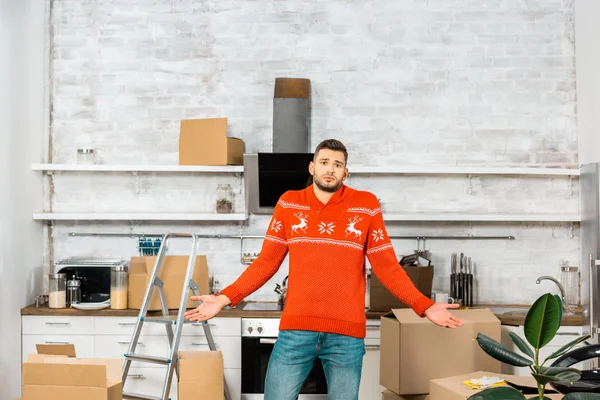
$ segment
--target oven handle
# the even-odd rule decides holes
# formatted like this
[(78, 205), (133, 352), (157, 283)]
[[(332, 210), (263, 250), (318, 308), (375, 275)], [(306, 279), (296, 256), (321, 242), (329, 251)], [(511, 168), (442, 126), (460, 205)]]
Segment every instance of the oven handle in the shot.
[(259, 344), (275, 344), (277, 339), (265, 338), (260, 338), (259, 342), (261, 343)]

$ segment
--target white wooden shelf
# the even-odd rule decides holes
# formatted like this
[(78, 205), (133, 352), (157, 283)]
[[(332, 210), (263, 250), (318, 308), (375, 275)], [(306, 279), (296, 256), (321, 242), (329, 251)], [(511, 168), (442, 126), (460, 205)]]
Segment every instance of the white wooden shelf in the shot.
[(525, 168), (507, 167), (503, 168), (483, 167), (470, 167), (420, 166), (401, 165), (397, 166), (349, 166), (349, 174), (407, 174), (440, 175), (527, 175), (550, 176), (580, 176), (580, 169), (541, 168), (529, 167)]
[(117, 221), (244, 221), (249, 217), (245, 214), (239, 213), (222, 214), (212, 213), (179, 213), (143, 212), (125, 212), (121, 213), (111, 212), (102, 213), (84, 212), (62, 213), (33, 213), (33, 220), (58, 221), (73, 221), (77, 220), (90, 221), (108, 221), (112, 220)]
[(581, 220), (580, 214), (528, 214), (478, 213), (465, 214), (457, 213), (405, 213), (401, 214), (397, 213), (387, 213), (383, 212), (384, 221), (469, 221), (526, 222), (577, 222)]
[(32, 164), (32, 170), (37, 171), (57, 172), (61, 171), (82, 172), (195, 172), (218, 173), (242, 173), (244, 166), (214, 166), (194, 165), (190, 166), (184, 165), (89, 165), (67, 164)]
[[(412, 174), (435, 175), (527, 175), (550, 176), (579, 176), (579, 169), (551, 168), (542, 168), (528, 167), (524, 168), (508, 167), (499, 168), (487, 167), (463, 167), (397, 165), (399, 166), (351, 166), (348, 171), (352, 174)], [(81, 172), (195, 172), (218, 173), (243, 173), (244, 166), (207, 166), (199, 165), (195, 166), (175, 165), (89, 165), (67, 164), (32, 164), (32, 170), (37, 171), (58, 172), (62, 171)]]

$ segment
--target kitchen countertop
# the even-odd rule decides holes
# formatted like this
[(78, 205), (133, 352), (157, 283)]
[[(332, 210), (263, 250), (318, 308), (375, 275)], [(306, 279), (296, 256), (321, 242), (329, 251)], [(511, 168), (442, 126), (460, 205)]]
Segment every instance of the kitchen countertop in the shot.
[[(80, 310), (72, 308), (56, 309), (50, 309), (47, 305), (37, 308), (33, 304), (21, 309), (21, 316), (98, 316), (127, 317), (137, 317), (140, 311), (135, 309), (117, 310), (113, 310), (109, 308), (101, 310)], [(227, 308), (221, 311), (217, 317), (265, 318), (280, 318), (281, 311), (274, 310), (244, 310), (247, 304), (253, 303), (242, 302), (235, 308)], [(366, 315), (367, 319), (379, 319), (385, 312), (366, 311)], [(161, 315), (160, 311), (149, 311), (148, 316), (156, 316)], [(171, 315), (176, 315), (178, 310), (174, 309), (169, 311)]]
[[(21, 309), (21, 316), (97, 316), (134, 317), (138, 315), (139, 311), (134, 309), (118, 310), (107, 309), (91, 311), (78, 310), (73, 308), (57, 309), (51, 309), (46, 306), (36, 308), (34, 304)], [(472, 308), (488, 308), (493, 312), (503, 325), (509, 325), (518, 326), (524, 324), (525, 316), (529, 306), (517, 305), (478, 305)], [(225, 308), (217, 317), (265, 318), (280, 318), (282, 311), (274, 310), (243, 310), (249, 304), (259, 304), (250, 302), (242, 302), (235, 308)], [(562, 326), (580, 326), (584, 324), (584, 319), (581, 313), (573, 315), (563, 315)], [(378, 319), (387, 312), (367, 311), (366, 314), (367, 319)], [(151, 316), (161, 315), (159, 311), (152, 311), (147, 314)], [(177, 310), (170, 310), (170, 315), (176, 315)]]

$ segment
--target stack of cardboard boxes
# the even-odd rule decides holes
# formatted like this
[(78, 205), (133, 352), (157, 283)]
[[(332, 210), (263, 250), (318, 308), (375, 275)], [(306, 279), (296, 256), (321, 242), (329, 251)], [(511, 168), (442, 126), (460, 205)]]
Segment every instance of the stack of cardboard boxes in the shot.
[(122, 359), (104, 359), (76, 358), (74, 345), (37, 345), (38, 354), (31, 354), (22, 367), (22, 400), (82, 400), (122, 400), (122, 384), (121, 380), (122, 366)]
[(425, 318), (420, 318), (410, 309), (395, 309), (382, 318), (381, 329), (380, 384), (388, 389), (381, 394), (383, 400), (450, 400), (446, 395), (439, 395), (430, 391), (430, 381), (437, 379), (475, 373), (473, 377), (477, 375), (477, 371), (487, 371), (493, 374), (500, 373), (500, 363), (485, 353), (474, 340), (478, 331), (500, 342), (501, 333), (500, 322), (492, 312), (487, 309), (459, 310), (450, 311), (456, 316), (464, 321), (464, 326), (456, 329), (444, 328), (433, 324)]
[(227, 137), (227, 118), (211, 118), (207, 119), (201, 119), (185, 120), (181, 121), (179, 144), (179, 165), (243, 165), (244, 142), (240, 139)]

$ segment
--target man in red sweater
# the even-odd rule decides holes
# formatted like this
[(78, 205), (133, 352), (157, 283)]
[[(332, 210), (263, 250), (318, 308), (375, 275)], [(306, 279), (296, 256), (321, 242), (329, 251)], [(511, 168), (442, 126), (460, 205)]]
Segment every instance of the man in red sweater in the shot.
[(459, 307), (455, 304), (435, 303), (418, 291), (399, 264), (383, 222), (382, 212), (376, 197), (369, 192), (356, 190), (342, 184), (348, 175), (346, 148), (339, 140), (329, 139), (319, 144), (309, 168), (314, 183), (303, 190), (286, 192), (281, 197), (276, 206), (259, 256), (234, 283), (222, 290), (218, 296), (211, 295), (191, 297), (203, 303), (195, 309), (186, 312), (186, 319), (196, 321), (205, 321), (215, 316), (227, 305), (236, 305), (263, 285), (276, 273), (289, 252), (289, 281), (285, 304), (280, 323), (280, 332), (269, 361), (265, 387), (265, 400), (295, 400), (316, 359), (320, 359), (326, 374), (329, 400), (357, 400), (358, 396), (366, 331), (365, 304), (365, 254), (370, 263), (373, 271), (390, 292), (409, 306), (421, 317), (426, 317), (435, 324), (450, 328), (462, 326), (463, 322), (451, 314), (448, 309)]

